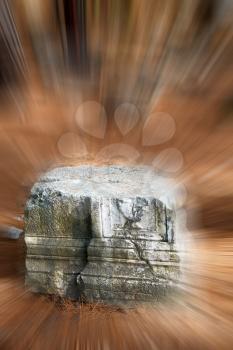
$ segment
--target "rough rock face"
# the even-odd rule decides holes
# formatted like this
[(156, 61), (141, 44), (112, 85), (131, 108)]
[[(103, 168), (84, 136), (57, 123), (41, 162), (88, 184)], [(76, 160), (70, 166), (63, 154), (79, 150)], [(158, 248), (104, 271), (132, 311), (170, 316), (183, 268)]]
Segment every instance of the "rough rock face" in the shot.
[(48, 172), (32, 189), (25, 213), (25, 239), (27, 247), (26, 268), (27, 268), (26, 283), (36, 292), (53, 293), (74, 298), (84, 297), (89, 301), (100, 301), (117, 304), (152, 301), (161, 297), (170, 290), (179, 273), (178, 257), (174, 246), (175, 234), (175, 212), (169, 209), (152, 194), (150, 183), (155, 183), (159, 188), (161, 179), (146, 167), (105, 166), (107, 167), (81, 166), (58, 168)]

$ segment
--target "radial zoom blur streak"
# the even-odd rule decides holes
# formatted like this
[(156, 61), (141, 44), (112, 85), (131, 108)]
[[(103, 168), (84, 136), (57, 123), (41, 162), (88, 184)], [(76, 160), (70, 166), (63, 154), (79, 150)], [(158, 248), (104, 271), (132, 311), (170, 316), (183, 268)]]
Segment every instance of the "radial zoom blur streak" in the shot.
[[(232, 184), (233, 148), (233, 2), (229, 0), (143, 0), (0, 0), (0, 245), (0, 349), (133, 349), (215, 349), (233, 349), (233, 277), (233, 238), (232, 234), (233, 188)], [(132, 163), (148, 164), (157, 172), (175, 182), (175, 206), (183, 216), (185, 228), (181, 228), (180, 239), (183, 243), (182, 256), (182, 275), (179, 285), (180, 294), (164, 304), (157, 304), (153, 308), (121, 309), (108, 308), (100, 305), (81, 305), (60, 299), (33, 294), (24, 287), (25, 253), (23, 230), (23, 218), (24, 208), (31, 186), (44, 171), (58, 165), (88, 163)]]

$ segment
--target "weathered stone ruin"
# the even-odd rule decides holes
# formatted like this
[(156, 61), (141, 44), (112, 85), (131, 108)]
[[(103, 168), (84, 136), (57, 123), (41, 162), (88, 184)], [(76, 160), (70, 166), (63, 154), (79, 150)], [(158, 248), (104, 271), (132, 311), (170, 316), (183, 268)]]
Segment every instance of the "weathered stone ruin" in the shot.
[(154, 301), (167, 294), (173, 287), (179, 273), (179, 260), (175, 247), (175, 212), (169, 209), (158, 199), (151, 192), (150, 180), (156, 181), (156, 177), (148, 167), (104, 166), (106, 167), (80, 166), (58, 168), (51, 171), (41, 178), (33, 187), (25, 211), (25, 239), (27, 247), (26, 266), (26, 284), (35, 292), (55, 294), (76, 299), (81, 297), (88, 301), (100, 301), (106, 303), (119, 304), (145, 302)]

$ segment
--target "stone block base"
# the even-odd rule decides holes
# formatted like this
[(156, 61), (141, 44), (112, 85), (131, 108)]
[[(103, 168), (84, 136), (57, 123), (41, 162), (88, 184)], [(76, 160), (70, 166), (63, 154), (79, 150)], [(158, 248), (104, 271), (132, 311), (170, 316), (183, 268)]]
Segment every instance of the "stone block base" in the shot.
[(55, 169), (45, 175), (32, 189), (25, 213), (25, 239), (27, 247), (26, 267), (27, 271), (26, 282), (34, 291), (59, 295), (76, 299), (82, 297), (91, 302), (99, 301), (112, 304), (129, 304), (155, 301), (167, 295), (173, 288), (179, 274), (179, 259), (175, 246), (175, 212), (167, 207), (156, 196), (152, 196), (148, 185), (148, 179), (160, 181), (148, 167), (122, 167), (118, 166), (100, 167), (81, 166)]

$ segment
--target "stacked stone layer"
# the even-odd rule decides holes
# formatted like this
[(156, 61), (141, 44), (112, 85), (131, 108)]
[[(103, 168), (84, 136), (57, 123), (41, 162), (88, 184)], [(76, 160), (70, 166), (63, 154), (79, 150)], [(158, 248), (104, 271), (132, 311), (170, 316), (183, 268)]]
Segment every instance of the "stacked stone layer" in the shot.
[(119, 166), (99, 167), (82, 166), (76, 167), (57, 168), (48, 173), (32, 188), (31, 197), (27, 204), (25, 215), (26, 219), (25, 238), (27, 249), (26, 267), (27, 271), (26, 282), (34, 291), (48, 293), (57, 294), (74, 298), (84, 297), (89, 301), (100, 301), (116, 304), (152, 301), (166, 294), (171, 288), (179, 273), (178, 256), (175, 249), (175, 213), (167, 207), (151, 193), (148, 183), (148, 179), (160, 181), (148, 167), (123, 167)]

